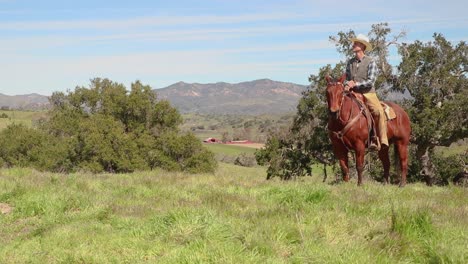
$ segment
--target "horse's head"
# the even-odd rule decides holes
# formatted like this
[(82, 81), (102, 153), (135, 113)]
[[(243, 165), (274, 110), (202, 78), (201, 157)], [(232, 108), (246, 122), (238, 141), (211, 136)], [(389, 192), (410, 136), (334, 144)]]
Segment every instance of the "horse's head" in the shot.
[(327, 97), (328, 109), (331, 115), (333, 115), (337, 117), (341, 107), (343, 99), (344, 87), (343, 83), (346, 77), (344, 73), (338, 81), (335, 81), (329, 76), (326, 77), (327, 85)]

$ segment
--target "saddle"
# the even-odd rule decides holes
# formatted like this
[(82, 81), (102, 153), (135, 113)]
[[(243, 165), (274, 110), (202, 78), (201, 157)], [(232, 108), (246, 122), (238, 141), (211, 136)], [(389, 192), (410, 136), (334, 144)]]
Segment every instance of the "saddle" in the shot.
[[(368, 127), (369, 135), (369, 139), (376, 136), (375, 133), (376, 129), (375, 124), (376, 126), (375, 121), (370, 111), (365, 102), (366, 100), (362, 93), (351, 92), (352, 97), (354, 97), (366, 118)], [(396, 114), (394, 109), (390, 106), (384, 102), (380, 102), (383, 109), (386, 117), (386, 121), (388, 122), (388, 121), (396, 118)], [(370, 140), (368, 140), (368, 145), (370, 142)]]
[[(381, 105), (385, 113), (386, 117), (386, 121), (388, 121), (396, 118), (396, 114), (394, 109), (390, 106), (384, 102), (380, 101)], [(360, 105), (361, 106), (365, 108), (366, 112), (369, 112), (370, 114), (369, 108), (368, 110), (367, 105), (365, 102), (366, 100), (362, 93), (358, 93), (352, 92), (351, 94), (359, 101)]]

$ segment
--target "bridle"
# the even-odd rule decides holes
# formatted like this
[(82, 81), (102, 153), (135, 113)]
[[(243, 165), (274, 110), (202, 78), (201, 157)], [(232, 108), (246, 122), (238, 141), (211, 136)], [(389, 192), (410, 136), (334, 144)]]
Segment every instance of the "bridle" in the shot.
[[(344, 86), (341, 98), (340, 106), (337, 112), (336, 113), (336, 119), (343, 123), (344, 127), (340, 131), (336, 132), (337, 131), (330, 131), (334, 134), (340, 139), (345, 147), (348, 148), (345, 143), (343, 138), (345, 135), (359, 119), (360, 118), (360, 114), (362, 114), (366, 116), (365, 112), (365, 108), (363, 104), (349, 91), (344, 90)], [(341, 110), (343, 106), (344, 102), (346, 96), (350, 97), (352, 100), (356, 102), (359, 107), (360, 111), (359, 113), (350, 120), (352, 113), (353, 108), (352, 107), (349, 113), (348, 121), (344, 121), (341, 117)], [(343, 84), (339, 82), (338, 82), (331, 84), (336, 86), (338, 85), (343, 86)]]
[[(345, 97), (350, 95), (351, 93), (351, 92), (344, 90), (344, 86), (342, 89), (343, 90), (342, 93), (341, 98), (340, 105), (338, 109), (335, 113), (336, 113), (336, 119), (342, 122), (342, 123), (346, 123), (345, 122), (342, 118), (341, 120), (341, 109), (342, 109)], [(334, 82), (336, 83), (332, 83), (332, 85), (337, 86), (339, 85), (342, 86), (344, 85), (340, 82)], [(350, 110), (350, 116), (348, 117), (348, 121), (351, 116), (351, 112)], [(330, 111), (329, 113), (331, 113)]]

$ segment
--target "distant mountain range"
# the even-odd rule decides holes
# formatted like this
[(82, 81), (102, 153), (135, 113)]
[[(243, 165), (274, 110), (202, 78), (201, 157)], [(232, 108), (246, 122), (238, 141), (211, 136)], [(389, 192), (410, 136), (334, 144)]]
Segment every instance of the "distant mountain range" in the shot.
[(22, 95), (17, 95), (13, 96), (5, 95), (0, 93), (0, 107), (7, 107), (12, 109), (35, 110), (39, 110), (46, 109), (49, 105), (48, 97), (34, 93), (30, 94)]
[[(258, 80), (233, 84), (222, 82), (207, 84), (191, 83), (179, 82), (164, 88), (158, 89), (154, 89), (160, 99), (166, 99), (182, 113), (219, 114), (236, 114), (247, 115), (270, 114), (281, 114), (289, 112), (295, 112), (298, 102), (307, 86), (284, 82), (275, 81), (267, 79)], [(32, 94), (12, 96), (5, 95), (0, 93), (0, 107), (7, 107), (15, 109), (34, 110), (44, 109), (49, 106), (48, 97), (37, 94)], [(391, 93), (387, 96), (387, 100), (396, 101), (408, 98), (409, 94)]]
[(307, 86), (290, 83), (274, 81), (266, 79), (252, 81), (233, 84), (221, 82), (217, 83), (209, 84), (188, 83), (180, 82), (164, 88), (155, 90), (159, 98), (168, 100), (183, 113), (192, 112), (198, 113), (231, 114), (246, 114), (250, 115), (265, 114), (276, 114), (288, 112), (294, 112), (303, 91), (306, 90)]

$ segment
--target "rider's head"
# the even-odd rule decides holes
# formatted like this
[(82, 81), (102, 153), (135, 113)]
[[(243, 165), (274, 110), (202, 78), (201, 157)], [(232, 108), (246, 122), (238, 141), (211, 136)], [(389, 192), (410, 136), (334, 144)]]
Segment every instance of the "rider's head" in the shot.
[(372, 45), (369, 41), (369, 38), (366, 36), (362, 34), (358, 34), (357, 37), (349, 39), (351, 40), (353, 44), (352, 48), (355, 53), (363, 51), (362, 52), (373, 50), (372, 49)]

